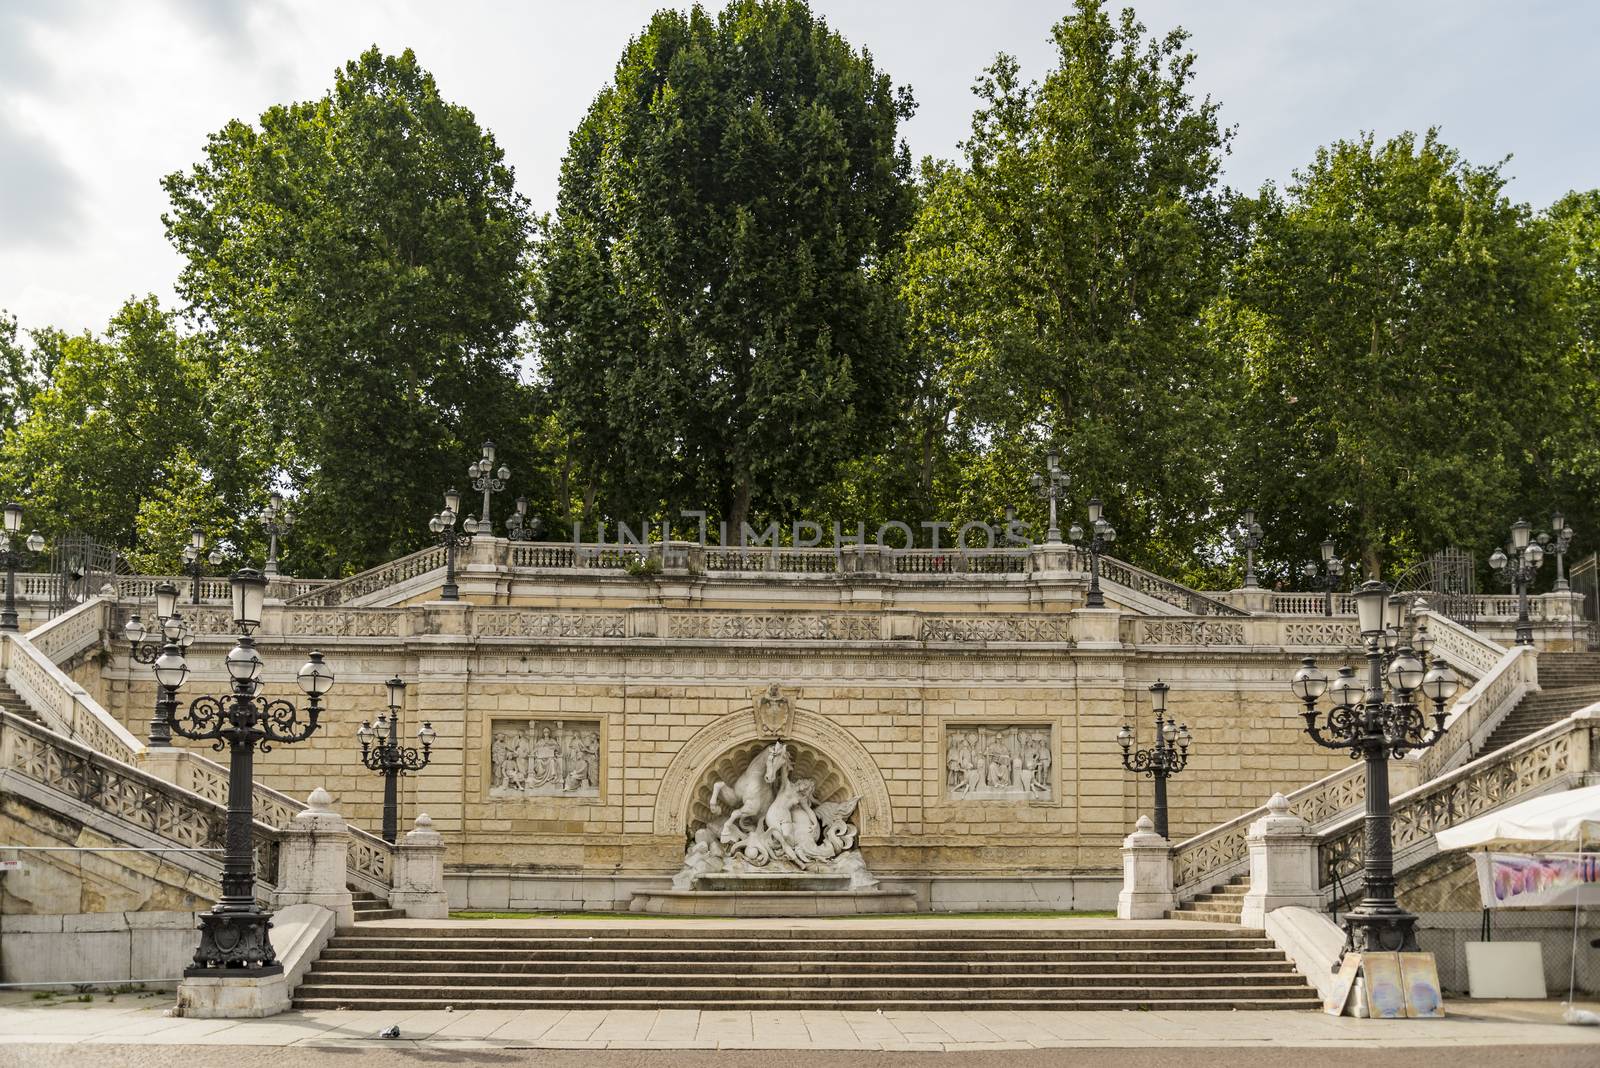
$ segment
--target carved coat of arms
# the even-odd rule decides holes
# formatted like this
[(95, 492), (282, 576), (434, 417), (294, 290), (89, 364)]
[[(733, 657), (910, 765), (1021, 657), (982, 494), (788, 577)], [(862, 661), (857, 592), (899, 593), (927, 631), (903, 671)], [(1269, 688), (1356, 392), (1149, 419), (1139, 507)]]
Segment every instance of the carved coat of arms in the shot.
[(756, 727), (761, 735), (782, 738), (792, 736), (795, 701), (795, 692), (784, 688), (775, 683), (750, 693)]

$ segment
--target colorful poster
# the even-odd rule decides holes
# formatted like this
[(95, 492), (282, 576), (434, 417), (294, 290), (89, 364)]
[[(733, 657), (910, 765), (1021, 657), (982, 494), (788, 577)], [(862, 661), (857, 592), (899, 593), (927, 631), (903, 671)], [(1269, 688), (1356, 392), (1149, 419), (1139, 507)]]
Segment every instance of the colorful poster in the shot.
[(1522, 854), (1481, 852), (1473, 854), (1477, 869), (1481, 899), (1485, 908), (1571, 906), (1578, 903), (1581, 895), (1583, 903), (1600, 903), (1600, 854), (1584, 853), (1547, 854)]
[(1402, 1019), (1407, 1017), (1405, 990), (1398, 953), (1367, 953), (1362, 956), (1362, 969), (1365, 980), (1367, 1002), (1370, 1017), (1377, 1019)]
[(1442, 996), (1440, 991), (1436, 961), (1432, 953), (1399, 953), (1400, 968), (1405, 994), (1407, 1016), (1413, 1018), (1441, 1018), (1445, 1015)]

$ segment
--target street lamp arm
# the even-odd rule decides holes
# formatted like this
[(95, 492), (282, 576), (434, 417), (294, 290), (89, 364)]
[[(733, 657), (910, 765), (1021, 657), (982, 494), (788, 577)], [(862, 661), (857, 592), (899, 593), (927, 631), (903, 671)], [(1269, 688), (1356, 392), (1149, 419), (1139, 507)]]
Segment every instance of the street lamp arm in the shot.
[(1123, 765), (1126, 770), (1136, 773), (1141, 773), (1152, 777), (1160, 771), (1166, 771), (1166, 763), (1160, 759), (1160, 751), (1153, 749), (1142, 749), (1131, 751), (1123, 751)]
[(263, 752), (271, 752), (269, 743), (293, 744), (304, 740), (316, 731), (321, 710), (317, 695), (311, 694), (308, 699), (306, 719), (300, 720), (298, 707), (290, 701), (280, 699), (269, 701), (257, 696), (251, 699), (257, 711), (257, 719), (263, 736), (260, 747)]
[(194, 699), (183, 716), (173, 716), (168, 725), (173, 732), (189, 740), (214, 741), (213, 749), (220, 751), (226, 744), (226, 733), (231, 729), (228, 724), (228, 707), (236, 698), (232, 696), (221, 698), (207, 695)]

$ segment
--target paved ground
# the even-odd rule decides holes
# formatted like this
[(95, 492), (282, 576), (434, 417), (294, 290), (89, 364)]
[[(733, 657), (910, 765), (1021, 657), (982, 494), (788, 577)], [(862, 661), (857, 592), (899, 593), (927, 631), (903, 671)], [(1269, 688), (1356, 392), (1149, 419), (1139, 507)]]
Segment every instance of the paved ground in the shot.
[[(1313, 1012), (759, 1012), (522, 1010), (292, 1012), (259, 1021), (190, 1020), (166, 1016), (171, 995), (98, 995), (93, 1002), (46, 1004), (18, 994), (0, 995), (0, 1066), (183, 1064), (187, 1067), (277, 1065), (457, 1063), (472, 1065), (749, 1065), (749, 1053), (712, 1058), (710, 1051), (775, 1049), (806, 1052), (805, 1064), (902, 1064), (864, 1053), (961, 1052), (961, 1065), (980, 1065), (977, 1053), (1001, 1051), (997, 1066), (1088, 1063), (1070, 1051), (1094, 1051), (1097, 1066), (1110, 1051), (1121, 1050), (1117, 1064), (1154, 1064), (1144, 1053), (1230, 1049), (1229, 1066), (1281, 1065), (1289, 1049), (1315, 1047), (1318, 1065), (1342, 1049), (1370, 1068), (1374, 1052), (1412, 1050), (1407, 1068), (1429, 1063), (1459, 1067), (1468, 1051), (1494, 1049), (1494, 1060), (1537, 1065), (1600, 1065), (1600, 1029), (1565, 1025), (1559, 1002), (1450, 1002), (1445, 1021), (1381, 1021), (1337, 1019)], [(684, 1059), (640, 1056), (646, 1051), (698, 1051)], [(575, 1058), (528, 1054), (526, 1050), (582, 1050)], [(392, 1023), (401, 1027), (400, 1040), (384, 1041), (375, 1034)], [(1519, 1047), (1538, 1047), (1532, 1060), (1519, 1056)], [(814, 1056), (827, 1051), (850, 1051), (842, 1057)]]

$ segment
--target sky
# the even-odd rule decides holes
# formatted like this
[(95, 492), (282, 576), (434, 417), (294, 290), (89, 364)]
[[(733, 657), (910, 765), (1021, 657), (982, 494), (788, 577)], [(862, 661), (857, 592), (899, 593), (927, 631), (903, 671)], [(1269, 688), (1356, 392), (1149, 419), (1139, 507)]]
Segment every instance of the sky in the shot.
[[(539, 212), (553, 208), (559, 164), (569, 133), (612, 72), (622, 49), (663, 3), (626, 0), (431, 0), (257, 0), (251, 4), (212, 0), (0, 0), (0, 301), (23, 325), (100, 330), (125, 298), (153, 293), (171, 305), (179, 260), (163, 236), (161, 176), (198, 161), (207, 136), (233, 118), (254, 119), (271, 104), (320, 97), (332, 83), (332, 70), (374, 43), (390, 53), (413, 47), (447, 98), (470, 108), (507, 153), (521, 191)], [(1600, 186), (1600, 147), (1593, 107), (1600, 96), (1600, 3), (1456, 0), (1323, 0), (1138, 0), (1132, 5), (1153, 34), (1181, 25), (1191, 32), (1198, 92), (1220, 102), (1223, 121), (1239, 131), (1224, 176), (1238, 190), (1286, 180), (1323, 144), (1369, 130), (1382, 137), (1433, 126), (1475, 164), (1505, 158), (1511, 197), (1542, 208), (1570, 189)], [(1025, 77), (1038, 79), (1053, 65), (1049, 27), (1071, 8), (1065, 0), (813, 0), (814, 9), (916, 96), (919, 110), (903, 131), (914, 156), (957, 157), (973, 111), (972, 80), (1002, 51), (1018, 57)]]

